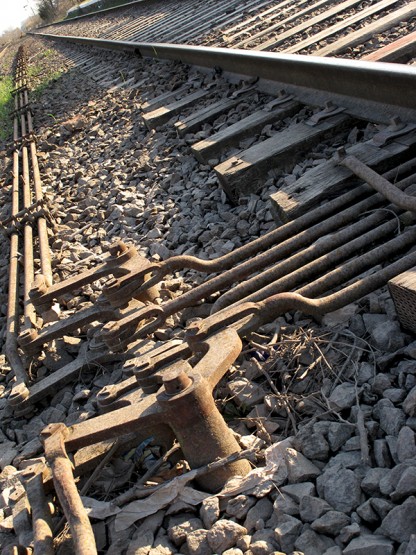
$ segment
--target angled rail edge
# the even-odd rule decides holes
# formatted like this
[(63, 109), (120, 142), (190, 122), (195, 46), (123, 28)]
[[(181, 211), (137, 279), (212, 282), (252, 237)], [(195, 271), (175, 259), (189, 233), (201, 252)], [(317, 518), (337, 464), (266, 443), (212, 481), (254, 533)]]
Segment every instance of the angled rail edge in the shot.
[(300, 55), (280, 54), (268, 52), (257, 52), (238, 49), (218, 48), (162, 43), (146, 43), (97, 39), (71, 36), (62, 36), (39, 33), (31, 33), (45, 38), (100, 48), (133, 53), (143, 57), (180, 61), (184, 63), (205, 67), (218, 67), (224, 71), (239, 75), (254, 76), (266, 81), (296, 88), (316, 91), (338, 95), (344, 98), (353, 98), (356, 104), (357, 99), (379, 105), (379, 110), (383, 111), (383, 106), (390, 110), (394, 108), (406, 110), (408, 120), (410, 109), (416, 118), (416, 98), (411, 94), (404, 94), (405, 90), (411, 92), (416, 86), (416, 68), (409, 66), (397, 64)]

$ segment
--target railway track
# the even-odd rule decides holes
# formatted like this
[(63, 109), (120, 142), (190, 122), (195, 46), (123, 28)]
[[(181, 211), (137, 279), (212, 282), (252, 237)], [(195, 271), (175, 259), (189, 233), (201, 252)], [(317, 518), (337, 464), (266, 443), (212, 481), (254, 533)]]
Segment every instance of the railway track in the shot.
[[(81, 109), (73, 101), (71, 119), (40, 131), (39, 148), (47, 152), (44, 183), (54, 185), (55, 197), (47, 215), (54, 233), (51, 258), (45, 250), (46, 221), (37, 167), (37, 153), (28, 104), (24, 55), (17, 65), (12, 214), (1, 223), (10, 226), (10, 281), (5, 351), (12, 371), (8, 380), (6, 421), (23, 448), (11, 461), (21, 465), (21, 482), (12, 516), (19, 545), (34, 543), (36, 553), (53, 553), (51, 516), (48, 506), (38, 498), (43, 487), (54, 486), (70, 529), (76, 554), (97, 551), (98, 525), (92, 528), (77, 490), (68, 453), (73, 453), (75, 474), (83, 476), (103, 458), (107, 462), (155, 434), (158, 444), (170, 449), (173, 432), (191, 469), (204, 469), (198, 483), (203, 490), (218, 491), (230, 477), (251, 472), (244, 447), (275, 444), (288, 472), (292, 465), (302, 474), (274, 479), (278, 486), (332, 476), (329, 468), (317, 466), (317, 443), (331, 441), (317, 421), (346, 425), (360, 445), (357, 458), (340, 467), (341, 480), (363, 467), (361, 479), (373, 470), (392, 466), (384, 452), (403, 465), (407, 459), (389, 439), (389, 409), (408, 415), (407, 427), (412, 435), (412, 380), (393, 373), (389, 384), (406, 395), (385, 398), (374, 415), (365, 410), (379, 382), (372, 373), (361, 383), (364, 364), (413, 359), (410, 339), (386, 318), (383, 324), (397, 333), (399, 346), (387, 335), (382, 343), (365, 328), (384, 355), (375, 355), (368, 343), (341, 327), (322, 350), (312, 335), (320, 329), (310, 320), (303, 320), (313, 331), (293, 339), (305, 314), (317, 318), (355, 303), (375, 303), (373, 292), (383, 287), (379, 302), (392, 309), (385, 286), (390, 279), (392, 293), (403, 295), (416, 260), (414, 215), (415, 133), (413, 99), (399, 93), (414, 86), (414, 68), (284, 56), (174, 45), (136, 43), (124, 40), (130, 28), (118, 19), (119, 43), (110, 28), (111, 40), (61, 37), (31, 43), (51, 45), (71, 68), (75, 90), (68, 106), (91, 78), (95, 83)], [(335, 537), (345, 551), (356, 548), (353, 535), (344, 541), (329, 529), (298, 529), (293, 538), (284, 531), (287, 515), (276, 500), (275, 532), (259, 534), (251, 543), (263, 542), (262, 552), (303, 550), (307, 555), (336, 547)], [(345, 512), (359, 511), (359, 549), (369, 549), (368, 531), (382, 525), (375, 544), (389, 554), (411, 542), (411, 532), (400, 534), (392, 528), (409, 526), (413, 517), (397, 512), (398, 493), (388, 511), (369, 520), (360, 495)], [(233, 364), (232, 381), (219, 384), (240, 412), (236, 428), (244, 414), (257, 428), (257, 439), (238, 444), (216, 407), (227, 403), (218, 392), (215, 403), (211, 392)], [(90, 390), (78, 396), (81, 407), (72, 402), (73, 382), (90, 369), (108, 369), (92, 378)], [(57, 110), (52, 119), (62, 122), (64, 108), (58, 105), (71, 84), (70, 76), (57, 92), (52, 85), (47, 108)], [(17, 261), (22, 234), (24, 241), (24, 312), (19, 315)], [(42, 434), (42, 444), (26, 447), (28, 434), (23, 418)], [(112, 538), (100, 539), (104, 550), (119, 545), (123, 534), (111, 533)], [(342, 504), (321, 487), (321, 497), (340, 513)], [(27, 499), (32, 507), (33, 540), (24, 518)], [(121, 506), (141, 492), (128, 491), (113, 497)], [(170, 554), (184, 543), (169, 532)], [(256, 383), (265, 375), (272, 394), (266, 402), (266, 385)], [(411, 311), (401, 321), (411, 330), (413, 324)], [(265, 493), (245, 495), (270, 503)], [(243, 516), (241, 529), (256, 535)], [(215, 553), (219, 549), (212, 538), (206, 552)], [(17, 201), (20, 185), (24, 196), (23, 211)], [(336, 372), (335, 384), (330, 384), (325, 372)], [(154, 4), (143, 5), (151, 21)], [(314, 424), (312, 445), (304, 437)], [(25, 463), (44, 452), (49, 465), (38, 459)], [(33, 176), (36, 198), (27, 188)], [(198, 552), (196, 547), (188, 540), (188, 552)], [(259, 414), (255, 395), (264, 405)], [(345, 389), (353, 399), (345, 401)], [(314, 460), (305, 462), (302, 452)]]
[(357, 58), (371, 57), (374, 61), (395, 61), (412, 60), (414, 52), (415, 8), (413, 3), (393, 0), (363, 1), (355, 0), (337, 1), (319, 0), (315, 2), (284, 0), (280, 2), (266, 2), (259, 0), (252, 2), (205, 2), (188, 0), (179, 4), (172, 2), (137, 2), (121, 7), (57, 23), (44, 29), (48, 33), (140, 42), (167, 42), (276, 52)]

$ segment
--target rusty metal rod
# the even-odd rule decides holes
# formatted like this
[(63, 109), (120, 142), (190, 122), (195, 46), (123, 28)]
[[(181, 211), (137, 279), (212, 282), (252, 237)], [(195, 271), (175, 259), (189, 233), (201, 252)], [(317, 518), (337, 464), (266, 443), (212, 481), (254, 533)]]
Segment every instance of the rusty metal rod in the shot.
[[(136, 289), (139, 292), (156, 284), (168, 274), (179, 270), (188, 269), (210, 273), (223, 272), (233, 268), (241, 262), (253, 256), (258, 257), (260, 252), (291, 239), (304, 231), (303, 240), (299, 245), (308, 244), (315, 238), (349, 221), (355, 211), (345, 212), (345, 207), (364, 196), (372, 192), (368, 184), (363, 184), (325, 203), (321, 206), (310, 211), (296, 219), (281, 226), (225, 255), (213, 260), (204, 260), (188, 255), (175, 256), (156, 264), (152, 264), (150, 269), (153, 275), (148, 281)], [(393, 180), (398, 174), (413, 170), (416, 166), (416, 158), (415, 158), (385, 173), (384, 178)], [(356, 212), (368, 210), (385, 200), (382, 195), (373, 194), (357, 205)], [(337, 220), (342, 214), (345, 219)], [(233, 274), (227, 274), (231, 280)]]
[(96, 555), (97, 551), (95, 541), (94, 534), (88, 517), (75, 484), (72, 468), (72, 464), (67, 455), (65, 447), (65, 436), (67, 429), (64, 424), (51, 424), (42, 431), (41, 436), (44, 443), (46, 459), (51, 468), (53, 476), (54, 486), (71, 530), (74, 547), (74, 553), (77, 555)]
[[(232, 283), (262, 269), (267, 265), (277, 260), (281, 260), (300, 248), (306, 243), (319, 238), (342, 225), (346, 225), (357, 218), (357, 214), (368, 211), (384, 199), (381, 195), (372, 195), (323, 221), (257, 256), (191, 290), (159, 307), (155, 320), (145, 325), (135, 333), (134, 338), (142, 337), (153, 332), (162, 325), (167, 317), (189, 306)], [(272, 269), (235, 288), (238, 293), (242, 291), (246, 295), (275, 279), (275, 274), (279, 277), (308, 262), (311, 254), (317, 252), (321, 254), (325, 251), (324, 247), (331, 246), (340, 236), (345, 241), (355, 236), (357, 232), (350, 228), (343, 229), (334, 237), (323, 239), (321, 244), (312, 247), (280, 263), (274, 275)], [(129, 315), (117, 322), (110, 322), (104, 326), (102, 333), (104, 341), (113, 349), (117, 349), (117, 343), (122, 347), (133, 325), (137, 325), (155, 316), (154, 308), (145, 308)], [(369, 216), (356, 225), (359, 233), (374, 225), (384, 217), (381, 212)], [(405, 186), (407, 182), (406, 178), (400, 185)], [(227, 294), (232, 297), (234, 289)], [(220, 300), (216, 307), (222, 306)], [(341, 244), (335, 242), (335, 246)]]
[[(316, 295), (323, 294), (327, 291), (342, 284), (358, 275), (367, 268), (384, 261), (402, 250), (411, 246), (416, 239), (416, 227), (412, 227), (397, 237), (378, 247), (344, 264), (300, 290), (300, 294), (310, 294)], [(104, 340), (110, 349), (116, 350), (123, 347), (130, 342), (158, 328), (164, 320), (163, 312), (156, 315), (155, 319), (148, 324), (141, 328), (137, 328), (137, 320), (134, 315), (119, 322), (110, 323), (104, 326), (106, 332), (102, 334)], [(273, 282), (264, 289), (245, 298), (241, 306), (250, 301), (260, 301), (276, 294), (275, 286)], [(220, 318), (231, 308), (239, 309), (239, 304), (224, 309), (214, 314)], [(145, 316), (145, 309), (139, 312), (141, 316)], [(117, 327), (120, 322), (124, 322), (122, 326)], [(225, 325), (225, 320), (219, 320)], [(378, 289), (379, 285), (371, 290)], [(381, 285), (386, 284), (382, 281)]]
[[(51, 261), (51, 255), (49, 245), (47, 223), (46, 218), (42, 216), (37, 219), (38, 228), (39, 248), (41, 271), (48, 286), (52, 285), (53, 279)], [(32, 140), (30, 143), (30, 149), (34, 188), (36, 202), (41, 203), (44, 199), (42, 187), (42, 183), (38, 163), (36, 143)], [(33, 124), (31, 111), (27, 110), (27, 118), (28, 132), (33, 134)], [(28, 94), (26, 89), (25, 94), (25, 100), (28, 101)]]
[[(34, 307), (30, 299), (29, 294), (34, 277), (33, 233), (32, 224), (27, 221), (24, 226), (24, 316), (24, 320), (23, 329), (31, 329), (36, 321)], [(28, 149), (25, 144), (22, 148), (22, 169), (23, 197), (23, 205), (26, 209), (32, 205), (32, 198), (30, 186), (29, 161), (28, 156)], [(27, 130), (26, 125), (25, 114), (21, 113), (21, 134), (23, 138), (26, 134)], [(24, 103), (24, 98), (23, 93), (20, 93), (20, 104)]]
[(32, 523), (34, 535), (34, 540), (33, 551), (34, 555), (54, 555), (52, 526), (51, 513), (45, 495), (43, 484), (43, 472), (44, 464), (38, 464), (25, 470), (22, 479), (30, 505), (32, 518)]
[[(392, 256), (406, 248), (410, 248), (416, 239), (416, 227), (413, 227), (382, 245), (377, 247), (372, 250), (352, 259), (339, 267), (299, 289), (297, 293), (304, 295), (317, 296), (354, 278), (364, 271), (373, 266), (384, 262), (387, 258)], [(267, 298), (275, 293), (274, 284), (270, 284), (269, 286), (247, 297), (244, 301), (259, 301)]]
[(339, 153), (340, 157), (339, 164), (349, 169), (358, 177), (362, 179), (392, 203), (403, 209), (415, 212), (416, 210), (416, 199), (414, 196), (407, 194), (395, 185), (391, 183), (384, 177), (373, 170), (367, 165), (352, 155), (343, 155), (343, 153)]
[[(303, 271), (306, 264), (315, 261), (314, 266), (319, 272), (320, 266), (316, 263), (324, 254), (328, 255), (324, 259), (326, 267), (342, 258), (342, 246), (346, 244), (354, 248), (353, 238), (358, 237), (357, 250), (366, 246), (363, 240), (368, 230), (372, 229), (389, 216), (384, 210), (377, 210), (376, 212), (353, 224), (347, 226), (336, 233), (327, 235), (309, 247), (278, 263), (274, 266), (230, 289), (219, 298), (214, 304), (211, 312), (216, 312), (227, 306), (245, 298), (250, 294), (262, 288), (284, 276), (291, 275), (295, 271)], [(383, 227), (377, 228), (380, 233), (369, 233), (367, 244), (388, 232), (397, 228), (397, 221), (393, 221), (387, 228)], [(355, 250), (350, 248), (349, 252), (350, 256)], [(290, 285), (286, 290), (292, 289)]]
[[(7, 324), (5, 347), (5, 353), (16, 378), (16, 382), (15, 387), (19, 388), (23, 398), (28, 396), (29, 392), (25, 384), (28, 378), (22, 361), (18, 352), (17, 339), (17, 335), (19, 327), (19, 235), (16, 229), (10, 236), (10, 253), (8, 293)], [(20, 180), (19, 171), (19, 151), (15, 148), (13, 154), (13, 171), (12, 194), (12, 215), (18, 214), (19, 209), (19, 184)], [(13, 131), (13, 136), (15, 142), (19, 137), (18, 115), (14, 116)], [(21, 81), (19, 69), (19, 59), (18, 62), (15, 81), (16, 88), (21, 87)], [(15, 93), (15, 107), (18, 107), (18, 95)]]
[[(351, 268), (335, 270), (326, 283), (313, 283), (296, 292), (286, 293), (280, 293), (255, 302), (247, 301), (224, 309), (201, 321), (192, 323), (187, 329), (186, 340), (191, 343), (200, 341), (207, 336), (227, 326), (236, 328), (241, 338), (257, 330), (262, 325), (270, 322), (289, 311), (298, 310), (310, 315), (322, 315), (339, 309), (384, 286), (390, 279), (414, 266), (416, 262), (416, 251), (413, 251), (371, 275), (356, 280), (351, 284), (334, 293), (316, 299), (304, 296), (322, 292), (323, 288), (351, 277)], [(384, 246), (377, 249), (379, 258), (383, 259), (388, 251), (395, 252), (404, 247), (414, 244), (416, 237), (416, 229), (412, 229), (390, 241), (388, 247)], [(372, 262), (379, 261), (373, 253)]]

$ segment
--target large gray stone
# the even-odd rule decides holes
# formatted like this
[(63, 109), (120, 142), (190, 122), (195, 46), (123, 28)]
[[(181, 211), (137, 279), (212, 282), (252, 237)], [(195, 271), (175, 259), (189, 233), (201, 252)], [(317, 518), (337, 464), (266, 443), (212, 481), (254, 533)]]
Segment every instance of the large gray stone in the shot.
[(329, 397), (329, 402), (332, 407), (337, 410), (342, 410), (350, 408), (356, 403), (356, 385), (345, 382), (335, 387)]
[(249, 534), (256, 528), (256, 523), (260, 520), (267, 521), (270, 517), (273, 511), (273, 504), (266, 496), (257, 502), (248, 512), (245, 520), (243, 525), (247, 530)]
[(394, 550), (393, 543), (383, 536), (371, 535), (362, 535), (353, 539), (343, 551), (343, 555), (394, 555)]
[(169, 529), (168, 534), (170, 540), (177, 546), (182, 545), (186, 540), (187, 535), (195, 530), (202, 529), (203, 525), (202, 521), (198, 518), (189, 518), (189, 515), (179, 515), (176, 517), (171, 517)]
[(328, 442), (330, 446), (331, 450), (335, 452), (339, 450), (344, 443), (355, 433), (355, 426), (347, 423), (331, 422), (329, 426), (328, 433)]
[(239, 519), (243, 519), (247, 514), (250, 508), (255, 505), (256, 501), (255, 497), (240, 494), (234, 498), (230, 499), (227, 504), (226, 509), (226, 513), (231, 516), (234, 516)]
[(397, 437), (402, 427), (405, 425), (406, 417), (404, 413), (401, 409), (395, 408), (392, 402), (387, 399), (383, 399), (378, 402), (376, 406), (379, 417), (380, 426), (384, 432), (388, 435), (395, 436)]
[(321, 474), (320, 469), (300, 453), (294, 449), (286, 447), (284, 456), (288, 472), (288, 480), (289, 484), (304, 482), (315, 478)]
[(278, 516), (282, 514), (287, 514), (293, 516), (299, 515), (299, 506), (290, 495), (286, 494), (279, 491), (274, 502), (274, 511)]
[(287, 485), (280, 488), (281, 492), (286, 494), (293, 498), (296, 503), (300, 503), (301, 499), (305, 496), (311, 496), (315, 494), (315, 485), (311, 482), (301, 482), (303, 483), (291, 484)]
[(346, 469), (339, 465), (335, 465), (323, 473), (317, 480), (319, 487), (318, 491), (322, 491), (322, 496), (335, 510), (350, 514), (361, 502), (361, 493), (360, 482), (352, 470)]
[(289, 552), (293, 551), (295, 542), (299, 535), (302, 528), (302, 522), (294, 517), (287, 515), (283, 515), (279, 518), (279, 522), (274, 530), (275, 536), (279, 543), (281, 549), (285, 552)]
[(372, 341), (375, 346), (382, 351), (393, 352), (397, 351), (405, 345), (405, 336), (401, 331), (398, 323), (392, 320), (385, 314), (363, 314), (363, 318), (365, 326), (370, 335)]
[(383, 468), (391, 468), (392, 464), (392, 461), (389, 449), (387, 443), (386, 439), (376, 439), (373, 444), (374, 455), (375, 461), (378, 467)]
[(238, 539), (247, 534), (246, 528), (234, 522), (222, 519), (217, 521), (208, 532), (206, 537), (210, 546), (214, 553), (221, 554), (228, 549), (236, 545)]
[(391, 470), (387, 468), (383, 468), (377, 467), (368, 470), (366, 474), (361, 483), (361, 487), (363, 491), (369, 495), (375, 495), (380, 493), (379, 483), (381, 479), (385, 477)]
[(357, 507), (356, 511), (360, 518), (365, 522), (371, 524), (376, 524), (379, 520), (379, 515), (375, 511), (373, 507), (370, 499), (361, 504), (359, 507)]
[(342, 512), (332, 510), (327, 512), (311, 524), (311, 528), (316, 532), (321, 534), (325, 534), (331, 536), (337, 536), (341, 530), (341, 529), (350, 524), (350, 518)]
[(339, 538), (338, 538), (341, 543), (345, 544), (349, 543), (352, 539), (359, 536), (361, 532), (360, 526), (357, 522), (353, 522), (353, 523), (343, 528), (340, 532)]
[(314, 521), (319, 518), (327, 512), (332, 510), (332, 507), (324, 500), (320, 498), (308, 495), (302, 497), (300, 502), (299, 509), (300, 518), (301, 518), (303, 522), (310, 523)]
[(408, 544), (406, 548), (405, 555), (416, 555), (416, 534), (412, 534), (409, 540)]
[(405, 469), (394, 491), (391, 495), (391, 499), (395, 502), (397, 502), (406, 497), (416, 494), (416, 467), (410, 467)]
[(306, 555), (321, 555), (330, 548), (335, 546), (335, 542), (327, 536), (319, 534), (310, 529), (307, 529), (299, 536), (295, 543), (295, 548), (299, 551)]
[(300, 449), (304, 455), (310, 459), (314, 459), (322, 461), (326, 461), (328, 457), (329, 453), (329, 447), (328, 443), (322, 433), (313, 433), (309, 434), (304, 438), (302, 440)]
[(403, 504), (392, 509), (383, 520), (379, 531), (384, 535), (400, 543), (407, 541), (409, 541), (411, 535), (416, 529), (416, 498), (413, 496), (407, 499)]
[(380, 491), (384, 496), (388, 496), (392, 494), (396, 489), (400, 480), (402, 477), (404, 472), (410, 467), (416, 466), (416, 460), (412, 461), (408, 461), (401, 463), (396, 466), (384, 477), (380, 481), (379, 488), (380, 486)]
[(371, 505), (374, 510), (378, 515), (381, 521), (382, 520), (383, 520), (388, 513), (394, 508), (394, 504), (392, 502), (382, 498), (379, 498), (375, 497), (370, 500), (371, 504)]
[(414, 386), (410, 391), (407, 396), (405, 400), (403, 402), (403, 409), (405, 413), (409, 416), (416, 416), (416, 386)]
[(398, 436), (397, 447), (397, 455), (399, 462), (403, 462), (408, 459), (412, 459), (416, 458), (416, 451), (415, 432), (411, 428), (407, 426), (403, 426), (400, 431)]
[(187, 534), (186, 541), (186, 545), (188, 549), (189, 555), (211, 555), (212, 553), (210, 546), (208, 542), (207, 537), (208, 531), (204, 529), (198, 529), (200, 530), (195, 530)]
[(209, 529), (219, 518), (220, 514), (219, 501), (218, 497), (209, 497), (203, 501), (201, 507), (200, 512), (200, 516), (203, 522), (205, 528)]

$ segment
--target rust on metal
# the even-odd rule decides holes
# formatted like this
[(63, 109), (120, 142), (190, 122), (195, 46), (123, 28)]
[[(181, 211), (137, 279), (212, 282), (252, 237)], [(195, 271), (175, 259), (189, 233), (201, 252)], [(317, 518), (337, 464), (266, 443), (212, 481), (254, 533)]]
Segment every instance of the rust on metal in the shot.
[[(180, 359), (168, 365), (158, 378), (159, 384), (159, 392), (146, 395), (139, 391), (130, 401), (121, 399), (121, 408), (68, 428), (65, 433), (65, 444), (67, 449), (72, 450), (101, 441), (159, 425), (168, 426), (173, 430), (191, 467), (195, 468), (239, 451), (240, 448), (216, 407), (212, 394), (213, 389), (240, 353), (242, 344), (237, 332), (231, 329), (224, 329), (215, 336), (199, 343), (192, 348), (193, 354), (200, 353), (200, 361), (193, 366), (188, 362)], [(242, 460), (230, 464), (212, 473), (201, 484), (204, 488), (214, 491), (220, 489), (228, 478), (237, 474), (245, 474), (251, 469), (247, 461)]]
[(416, 212), (416, 197), (405, 193), (398, 187), (376, 172), (356, 157), (352, 155), (346, 155), (345, 151), (338, 151), (339, 160), (339, 164), (351, 170), (355, 175), (363, 180), (392, 203), (402, 209)]
[[(148, 277), (148, 269), (151, 265), (149, 261), (138, 253), (135, 247), (126, 245), (121, 241), (117, 241), (110, 248), (108, 257), (103, 264), (53, 285), (49, 286), (43, 274), (37, 276), (30, 293), (30, 297), (39, 313), (49, 310), (56, 299), (65, 294), (104, 277), (112, 276), (119, 277), (141, 274), (142, 281), (138, 280), (131, 294), (116, 293), (107, 297), (114, 307), (124, 307), (130, 299), (136, 298), (140, 300), (153, 302), (158, 295), (158, 289), (154, 286), (139, 292), (135, 298), (135, 291)], [(114, 278), (110, 278), (110, 285)]]
[(41, 436), (44, 444), (46, 459), (52, 471), (54, 486), (66, 518), (71, 530), (74, 547), (74, 553), (77, 555), (96, 555), (97, 551), (93, 531), (76, 486), (73, 474), (72, 465), (67, 455), (65, 447), (65, 437), (68, 430), (64, 424), (50, 424), (42, 431)]
[(30, 506), (34, 539), (33, 551), (34, 555), (54, 555), (53, 538), (51, 516), (50, 508), (45, 496), (43, 480), (43, 475), (45, 471), (45, 464), (39, 463), (25, 469), (21, 476), (21, 480), (25, 488)]

